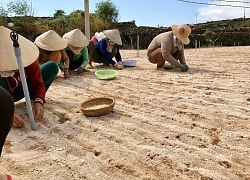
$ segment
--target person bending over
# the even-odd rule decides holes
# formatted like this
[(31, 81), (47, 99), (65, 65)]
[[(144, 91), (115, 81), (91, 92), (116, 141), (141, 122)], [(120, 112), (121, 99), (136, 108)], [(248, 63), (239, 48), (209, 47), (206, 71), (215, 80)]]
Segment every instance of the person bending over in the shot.
[(162, 33), (158, 35), (152, 40), (147, 49), (147, 56), (149, 61), (154, 64), (157, 64), (157, 69), (161, 68), (165, 65), (165, 60), (176, 67), (180, 68), (182, 72), (186, 71), (188, 70), (188, 66), (187, 66), (184, 54), (184, 44), (189, 44), (190, 41), (188, 37), (191, 32), (191, 28), (186, 24), (182, 24), (184, 25), (173, 25), (172, 27), (172, 31)]
[[(93, 43), (95, 42), (91, 41), (90, 40), (88, 48), (89, 52), (89, 61), (88, 68), (93, 68), (92, 66), (92, 62), (101, 63), (103, 63), (103, 65), (109, 66), (111, 65), (118, 69), (122, 69), (124, 68), (121, 55), (119, 51), (119, 45), (122, 45), (122, 43), (119, 31), (117, 30), (119, 29), (114, 29), (112, 30), (107, 30), (103, 31), (105, 38), (102, 39), (95, 44)], [(113, 57), (115, 57), (116, 61), (112, 60)]]
[(45, 63), (50, 61), (54, 61), (57, 65), (61, 62), (59, 61), (63, 61), (64, 65), (63, 74), (65, 79), (69, 77), (69, 73), (68, 68), (69, 70), (69, 59), (64, 49), (66, 48), (67, 44), (67, 42), (63, 39), (53, 30), (46, 31), (48, 32), (43, 33), (35, 38), (35, 42), (34, 42), (37, 46), (39, 50), (39, 56), (37, 62), (41, 65)]
[[(37, 121), (44, 117), (44, 112), (45, 94), (48, 89), (55, 78), (59, 70), (57, 65), (54, 61), (50, 61), (43, 64), (39, 67), (37, 60), (39, 53), (37, 46), (32, 42), (20, 35), (18, 37), (19, 44), (22, 51), (22, 60), (29, 93), (31, 99), (33, 103), (33, 107), (32, 108), (35, 120)], [(3, 39), (0, 42), (0, 54), (7, 54), (0, 57), (0, 86), (9, 92), (12, 96), (15, 102), (20, 100), (24, 98), (24, 94), (21, 79), (20, 73), (18, 67), (17, 60), (14, 51), (13, 47), (13, 43), (10, 37), (11, 30), (8, 29), (3, 26), (0, 26), (0, 37)], [(14, 114), (14, 117), (12, 127), (20, 127), (24, 126), (24, 121), (18, 114)]]
[[(68, 44), (66, 48), (65, 47), (65, 51), (69, 59), (69, 71), (77, 70), (78, 73), (80, 73), (88, 71), (90, 71), (86, 69), (86, 67), (88, 63), (88, 51), (87, 47), (89, 43), (89, 41), (87, 37), (78, 29), (75, 29), (63, 35), (63, 39), (66, 40), (67, 44)], [(59, 64), (59, 68), (62, 70), (65, 69), (64, 62), (64, 61), (62, 58)]]

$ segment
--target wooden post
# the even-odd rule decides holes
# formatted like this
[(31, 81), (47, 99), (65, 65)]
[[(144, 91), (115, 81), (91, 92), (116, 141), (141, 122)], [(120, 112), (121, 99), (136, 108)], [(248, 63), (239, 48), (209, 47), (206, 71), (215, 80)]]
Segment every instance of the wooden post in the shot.
[(197, 49), (197, 40), (195, 40), (195, 53)]
[(139, 57), (139, 35), (137, 35), (137, 57)]
[(89, 0), (84, 0), (85, 14), (85, 34), (88, 39), (90, 39), (90, 30), (89, 15)]

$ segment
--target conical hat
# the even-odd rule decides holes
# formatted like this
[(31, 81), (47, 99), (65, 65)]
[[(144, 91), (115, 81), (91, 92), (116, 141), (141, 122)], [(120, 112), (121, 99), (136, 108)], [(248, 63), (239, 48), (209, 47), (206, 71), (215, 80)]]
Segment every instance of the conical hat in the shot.
[[(18, 68), (17, 58), (14, 51), (13, 42), (10, 37), (11, 30), (3, 26), (0, 26), (0, 71), (6, 71), (17, 70)], [(39, 55), (39, 51), (36, 45), (32, 42), (22, 36), (18, 34), (18, 41), (21, 52), (21, 57), (23, 64), (24, 67), (28, 66), (34, 62), (35, 61), (36, 61)]]
[(99, 32), (101, 33), (97, 32), (96, 31), (95, 36), (99, 42), (101, 40), (104, 38), (105, 38), (105, 36), (103, 32)]
[(107, 38), (114, 42), (115, 43), (119, 45), (122, 45), (122, 43), (119, 31), (118, 29), (115, 29), (111, 30), (104, 30), (103, 32), (106, 37)]
[(74, 46), (76, 47), (80, 47), (84, 48), (84, 47), (88, 46), (89, 42), (89, 40), (79, 29), (75, 29), (63, 35), (63, 39), (65, 39), (67, 41), (68, 45)]
[(62, 38), (53, 30), (50, 30), (42, 34), (35, 39), (35, 44), (40, 48), (44, 50), (51, 51), (56, 51), (61, 50), (67, 47), (67, 42)]
[(191, 28), (186, 24), (181, 24), (183, 25), (173, 25), (172, 28), (173, 34), (185, 44), (189, 44), (190, 42), (190, 41), (188, 37), (189, 36), (191, 32)]

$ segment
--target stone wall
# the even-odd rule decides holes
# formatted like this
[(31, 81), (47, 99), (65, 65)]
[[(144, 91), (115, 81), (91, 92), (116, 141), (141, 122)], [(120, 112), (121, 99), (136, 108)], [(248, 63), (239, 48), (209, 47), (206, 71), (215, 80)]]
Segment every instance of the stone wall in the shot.
[[(246, 27), (226, 26), (220, 26), (216, 25), (215, 27), (208, 23), (209, 24), (201, 24), (193, 26), (191, 35), (189, 36), (190, 40), (190, 44), (184, 46), (187, 48), (195, 48), (195, 42), (197, 42), (197, 47), (200, 43), (200, 47), (209, 46), (213, 41), (215, 46), (231, 46), (238, 45), (245, 46), (250, 45), (250, 28)], [(119, 29), (121, 36), (123, 44), (122, 49), (137, 49), (137, 41), (139, 36), (139, 49), (146, 49), (154, 37), (159, 34), (163, 32), (171, 31), (171, 27), (153, 27), (141, 26), (137, 27), (134, 22), (125, 22), (123, 23), (114, 24), (116, 25), (113, 27)]]

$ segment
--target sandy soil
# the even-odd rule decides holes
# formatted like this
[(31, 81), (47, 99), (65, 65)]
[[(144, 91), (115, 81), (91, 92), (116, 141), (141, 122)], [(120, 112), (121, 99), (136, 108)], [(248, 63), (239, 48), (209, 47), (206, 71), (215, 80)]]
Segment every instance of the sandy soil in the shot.
[[(155, 65), (148, 62), (144, 50), (139, 51), (139, 58), (137, 50), (120, 50), (124, 59), (134, 59), (138, 60), (136, 67), (128, 68), (120, 71), (116, 79), (108, 81), (98, 80), (94, 74), (95, 70), (106, 68), (94, 63), (95, 69), (80, 75), (75, 73), (68, 79), (63, 79), (61, 75), (55, 80), (47, 93), (47, 102), (45, 106), (45, 117), (37, 123), (37, 131), (32, 131), (29, 122), (25, 102), (21, 101), (16, 104), (16, 110), (26, 121), (25, 127), (18, 129), (12, 129), (7, 139), (0, 162), (0, 172), (19, 176), (26, 180), (79, 180), (83, 179), (94, 180), (153, 180), (184, 179), (215, 180), (250, 180), (250, 47), (240, 47), (209, 48), (197, 50), (189, 49), (185, 51), (187, 62), (190, 68), (188, 72), (182, 72), (178, 69), (167, 70), (163, 69), (157, 71)], [(79, 108), (81, 102), (91, 98), (104, 96), (114, 97), (116, 101), (114, 111), (105, 116), (97, 117), (86, 117)]]

